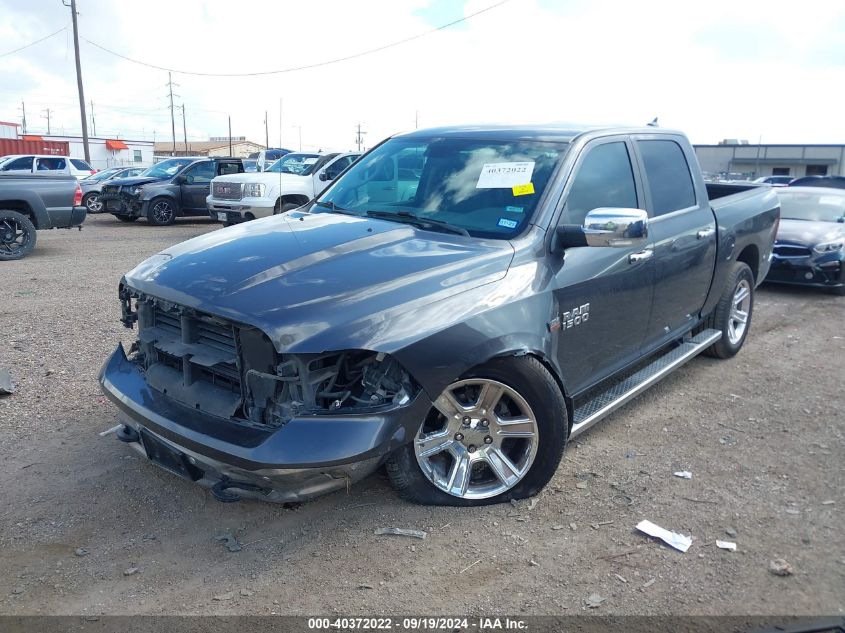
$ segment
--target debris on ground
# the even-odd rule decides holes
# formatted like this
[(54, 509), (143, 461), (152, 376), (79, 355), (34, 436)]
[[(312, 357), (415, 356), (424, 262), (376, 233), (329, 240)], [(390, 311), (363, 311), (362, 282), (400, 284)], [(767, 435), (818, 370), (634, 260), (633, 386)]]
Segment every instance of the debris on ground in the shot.
[(575, 487), (578, 489), (585, 489), (589, 486), (588, 485), (586, 481), (581, 481), (577, 483)]
[(222, 533), (216, 536), (215, 535), (215, 540), (222, 542), (229, 552), (237, 552), (242, 550), (242, 546), (235, 536), (229, 533)]
[(371, 590), (375, 588), (371, 584), (367, 584), (359, 584), (356, 589), (363, 590)]
[(685, 479), (692, 479), (692, 473), (689, 471), (677, 471), (673, 473), (674, 476)]
[(124, 576), (131, 576), (137, 574), (140, 568), (133, 566), (124, 570), (123, 573)]
[(778, 576), (789, 576), (794, 574), (794, 569), (786, 560), (779, 558), (770, 561), (769, 564), (768, 569), (771, 574)]
[(831, 500), (826, 500), (821, 503), (821, 505), (833, 505), (835, 504), (835, 500)]
[(569, 526), (572, 531), (576, 531), (577, 529), (577, 523), (573, 522), (569, 524)]
[(565, 526), (560, 524), (556, 525), (553, 525), (551, 529), (556, 531), (559, 530), (564, 529)]
[(89, 554), (89, 551), (86, 549), (81, 547), (76, 549), (75, 549), (74, 553), (77, 557), (81, 557), (85, 556)]
[(248, 597), (253, 595), (253, 591), (249, 590), (245, 588), (241, 588), (239, 594), (244, 597)]
[(421, 539), (425, 539), (427, 536), (427, 532), (420, 530), (391, 527), (386, 527), (382, 528), (378, 528), (374, 530), (374, 535), (393, 535), (406, 536)]
[(647, 588), (653, 585), (656, 581), (656, 579), (654, 578), (652, 578), (646, 582), (642, 585), (642, 588)]
[(628, 582), (626, 578), (617, 573), (614, 574), (617, 579), (623, 583), (627, 583)]
[(528, 561), (530, 566), (538, 567), (539, 565), (539, 563), (532, 559)]
[(665, 529), (647, 520), (644, 520), (637, 524), (636, 528), (652, 537), (659, 538), (672, 547), (682, 552), (686, 552), (692, 544), (692, 537), (673, 532)]
[(584, 603), (587, 608), (597, 608), (607, 599), (596, 593), (592, 593), (586, 598)]
[(218, 601), (225, 601), (233, 599), (235, 596), (235, 592), (231, 591), (226, 593), (218, 595), (213, 597), (213, 600)]
[(719, 540), (717, 539), (715, 543), (718, 548), (732, 551), (736, 551), (737, 547), (736, 543), (732, 542)]
[(15, 393), (15, 386), (12, 380), (9, 370), (4, 369), (0, 369), (0, 395), (9, 395)]
[(460, 571), (459, 574), (462, 574), (477, 564), (481, 562), (482, 559), (478, 559)]
[(734, 528), (730, 527), (729, 527), (725, 529), (725, 533), (729, 536), (733, 538), (737, 537), (737, 532)]

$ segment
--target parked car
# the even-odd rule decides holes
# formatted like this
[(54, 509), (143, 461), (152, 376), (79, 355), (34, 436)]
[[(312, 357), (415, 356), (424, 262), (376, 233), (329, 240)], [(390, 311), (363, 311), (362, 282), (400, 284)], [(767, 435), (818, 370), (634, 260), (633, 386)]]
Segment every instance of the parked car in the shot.
[(781, 220), (776, 239), (772, 264), (765, 280), (777, 283), (805, 285), (823, 288), (839, 295), (845, 295), (845, 189), (791, 186), (777, 191), (781, 206)]
[(4, 161), (0, 166), (0, 173), (20, 174), (55, 175), (72, 175), (79, 178), (88, 177), (96, 173), (84, 160), (63, 156), (47, 155), (19, 155), (4, 157)]
[(146, 170), (142, 167), (112, 167), (98, 172), (90, 177), (79, 181), (82, 188), (83, 196), (83, 203), (86, 207), (89, 213), (95, 214), (103, 211), (103, 204), (100, 198), (101, 190), (104, 183), (119, 178), (133, 177), (138, 175)]
[(0, 179), (0, 261), (16, 260), (28, 255), (35, 247), (38, 230), (81, 226), (86, 216), (86, 210), (82, 203), (82, 192), (76, 178), (71, 176), (39, 176), (28, 174), (1, 174)]
[(206, 202), (212, 179), (219, 175), (243, 173), (243, 164), (240, 158), (212, 158), (182, 157), (166, 160), (158, 163), (135, 178), (119, 178), (103, 184), (100, 198), (108, 212), (125, 222), (133, 222), (140, 217), (145, 217), (152, 225), (168, 225), (173, 223), (176, 217), (207, 215)]
[(769, 184), (776, 187), (786, 186), (793, 180), (793, 176), (775, 175), (768, 176), (763, 176), (756, 179), (752, 182), (764, 184)]
[[(256, 170), (260, 172), (265, 170), (277, 160), (292, 152), (292, 150), (281, 148), (270, 148), (259, 151), (255, 157), (256, 163)], [(251, 154), (249, 158), (254, 158)]]
[(704, 184), (691, 143), (680, 133), (654, 127), (576, 131), (555, 127), (473, 127), (419, 130), (388, 139), (362, 157), (306, 208), (213, 232), (163, 250), (125, 275), (119, 286), (123, 325), (139, 329), (129, 357), (120, 344), (101, 370), (99, 382), (120, 413), (118, 437), (158, 465), (208, 487), (222, 501), (247, 496), (279, 501), (299, 500), (348, 486), (384, 464), (395, 487), (415, 502), (468, 506), (528, 497), (539, 492), (557, 470), (566, 442), (701, 352), (728, 359), (741, 350), (751, 324), (755, 288), (767, 274), (779, 211), (772, 187)]
[(845, 189), (845, 176), (806, 176), (801, 178), (796, 178), (789, 183), (789, 186), (810, 187), (823, 187), (830, 188)]
[(290, 153), (277, 161), (266, 171), (252, 174), (236, 174), (217, 177), (212, 182), (211, 194), (207, 200), (208, 213), (211, 217), (227, 225), (284, 212), (304, 205), (325, 189), (329, 184), (361, 155), (357, 153), (333, 154)]

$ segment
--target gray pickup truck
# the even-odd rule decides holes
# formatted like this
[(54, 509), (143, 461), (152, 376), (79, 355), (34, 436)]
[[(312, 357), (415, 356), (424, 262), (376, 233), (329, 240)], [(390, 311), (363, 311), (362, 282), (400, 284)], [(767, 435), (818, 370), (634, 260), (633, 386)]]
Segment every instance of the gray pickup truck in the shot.
[(0, 261), (21, 259), (32, 251), (36, 242), (36, 231), (44, 229), (81, 227), (86, 217), (86, 209), (82, 204), (82, 190), (76, 178), (71, 176), (5, 175), (0, 175)]
[(683, 134), (656, 128), (573, 130), (557, 127), (480, 127), (421, 130), (388, 139), (363, 156), (315, 200), (299, 210), (216, 231), (166, 249), (126, 274), (119, 287), (123, 323), (139, 331), (129, 355), (119, 345), (100, 372), (101, 387), (119, 410), (119, 437), (159, 466), (211, 488), (220, 501), (247, 496), (288, 502), (343, 488), (384, 464), (395, 487), (409, 500), (428, 504), (477, 505), (527, 497), (540, 491), (557, 469), (567, 442), (700, 353), (728, 359), (738, 352), (749, 334), (756, 289), (768, 272), (779, 215), (779, 201), (770, 186), (705, 185), (692, 147)]

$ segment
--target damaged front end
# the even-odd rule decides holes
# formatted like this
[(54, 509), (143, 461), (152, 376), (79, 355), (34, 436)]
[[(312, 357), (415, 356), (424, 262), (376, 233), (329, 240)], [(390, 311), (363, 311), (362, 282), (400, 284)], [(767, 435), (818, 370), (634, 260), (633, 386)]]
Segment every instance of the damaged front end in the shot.
[[(296, 500), (345, 486), (373, 471), (388, 453), (409, 440), (431, 405), (411, 376), (387, 353), (365, 350), (347, 350), (308, 354), (281, 354), (264, 332), (248, 324), (238, 323), (141, 293), (122, 283), (119, 293), (125, 327), (138, 326), (138, 337), (126, 357), (120, 349), (105, 365), (100, 375), (104, 391), (120, 408), (129, 428), (120, 439), (135, 441), (148, 457), (162, 465), (146, 444), (161, 443), (189, 460), (188, 474), (199, 468), (203, 475), (190, 478), (212, 486), (217, 485), (276, 500)], [(145, 443), (144, 432), (155, 434)]]

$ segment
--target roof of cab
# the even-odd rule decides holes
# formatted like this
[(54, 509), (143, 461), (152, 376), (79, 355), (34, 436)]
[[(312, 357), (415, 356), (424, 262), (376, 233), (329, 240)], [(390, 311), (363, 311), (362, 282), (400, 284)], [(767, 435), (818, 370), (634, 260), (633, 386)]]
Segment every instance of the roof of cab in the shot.
[(548, 123), (550, 124), (500, 125), (461, 125), (422, 129), (396, 135), (402, 138), (420, 138), (443, 137), (468, 138), (496, 140), (524, 140), (562, 142), (570, 142), (581, 135), (602, 136), (613, 134), (681, 134), (677, 131), (653, 126), (638, 127), (622, 126), (583, 126), (561, 123)]

